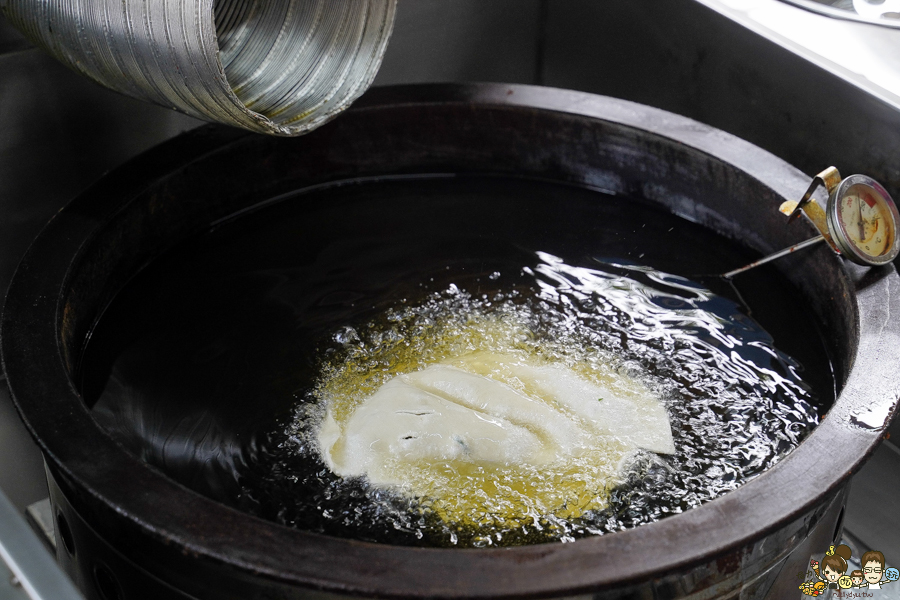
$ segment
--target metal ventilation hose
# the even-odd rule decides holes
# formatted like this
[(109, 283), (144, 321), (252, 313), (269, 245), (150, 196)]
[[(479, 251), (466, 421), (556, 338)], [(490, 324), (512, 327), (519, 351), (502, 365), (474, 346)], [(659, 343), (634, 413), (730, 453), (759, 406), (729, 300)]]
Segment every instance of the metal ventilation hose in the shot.
[(31, 40), (71, 68), (116, 91), (200, 118), (275, 135), (290, 136), (302, 134), (332, 119), (368, 88), (378, 70), (392, 29), (397, 0), (0, 0), (1, 12)]

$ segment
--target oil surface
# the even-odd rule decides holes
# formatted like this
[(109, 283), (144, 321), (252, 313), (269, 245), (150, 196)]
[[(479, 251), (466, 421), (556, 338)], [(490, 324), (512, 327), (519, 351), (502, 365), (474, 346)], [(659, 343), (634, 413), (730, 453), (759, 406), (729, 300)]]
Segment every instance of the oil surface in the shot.
[[(82, 360), (82, 390), (97, 420), (130, 450), (177, 481), (222, 502), (286, 525), (334, 535), (399, 544), (475, 546), (569, 540), (634, 526), (686, 510), (735, 488), (777, 462), (807, 434), (833, 399), (833, 379), (814, 324), (793, 307), (791, 291), (772, 269), (760, 269), (737, 280), (756, 321), (748, 317), (744, 307), (683, 277), (690, 274), (723, 272), (756, 258), (714, 233), (631, 199), (536, 181), (458, 177), (358, 183), (298, 195), (236, 219), (175, 248), (151, 264), (120, 293), (96, 326)], [(631, 460), (623, 480), (603, 491), (584, 484), (578, 473), (536, 474), (532, 481), (566, 489), (554, 508), (530, 506), (529, 519), (497, 519), (490, 509), (471, 519), (453, 517), (433, 499), (370, 486), (361, 478), (337, 478), (322, 462), (312, 434), (322, 413), (322, 390), (348, 384), (360, 395), (396, 374), (490, 345), (559, 362), (592, 377), (637, 379), (662, 399), (671, 418), (677, 453), (668, 457), (645, 452)], [(496, 472), (495, 489), (516, 487)], [(448, 478), (473, 476), (450, 468)]]

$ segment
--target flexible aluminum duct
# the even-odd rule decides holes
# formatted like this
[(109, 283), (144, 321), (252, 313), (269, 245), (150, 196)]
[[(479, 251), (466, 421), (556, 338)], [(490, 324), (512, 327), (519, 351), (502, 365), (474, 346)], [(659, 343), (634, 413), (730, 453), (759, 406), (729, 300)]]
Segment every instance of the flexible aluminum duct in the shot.
[(0, 8), (10, 22), (23, 31), (32, 41), (75, 70), (116, 91), (174, 109), (202, 119), (243, 127), (258, 132), (288, 136), (303, 134), (334, 117), (367, 89), (377, 72), (392, 29), (397, 0), (0, 0)]

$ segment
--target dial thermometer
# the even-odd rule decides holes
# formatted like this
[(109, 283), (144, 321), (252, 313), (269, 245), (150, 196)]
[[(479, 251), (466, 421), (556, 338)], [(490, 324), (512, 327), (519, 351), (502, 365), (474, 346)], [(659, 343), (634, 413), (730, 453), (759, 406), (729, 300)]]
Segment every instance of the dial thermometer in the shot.
[[(782, 250), (738, 269), (722, 274), (727, 278), (809, 246), (825, 241), (837, 253), (858, 264), (876, 266), (885, 264), (897, 257), (900, 252), (900, 237), (896, 234), (900, 217), (897, 207), (888, 193), (878, 182), (864, 175), (852, 175), (842, 180), (836, 167), (830, 167), (816, 176), (799, 202), (791, 201), (784, 202), (779, 209), (783, 213), (789, 215), (788, 223), (793, 222), (801, 213), (805, 214), (819, 231), (820, 235)], [(824, 185), (829, 194), (828, 202), (824, 211), (811, 195), (820, 185)]]

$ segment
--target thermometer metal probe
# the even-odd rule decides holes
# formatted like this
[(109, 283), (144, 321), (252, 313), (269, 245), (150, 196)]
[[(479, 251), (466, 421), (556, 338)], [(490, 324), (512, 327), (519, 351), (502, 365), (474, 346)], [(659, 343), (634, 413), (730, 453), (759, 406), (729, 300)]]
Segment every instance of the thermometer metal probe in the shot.
[[(864, 175), (851, 175), (843, 180), (835, 167), (829, 167), (816, 176), (799, 202), (789, 201), (783, 203), (778, 210), (788, 215), (788, 224), (792, 223), (801, 213), (805, 214), (819, 231), (819, 235), (769, 255), (740, 268), (722, 274), (722, 278), (729, 279), (740, 273), (824, 241), (828, 243), (834, 252), (858, 264), (876, 266), (891, 262), (900, 252), (900, 239), (897, 235), (897, 228), (900, 218), (896, 205), (886, 190), (878, 182)], [(824, 210), (811, 196), (820, 185), (824, 185), (829, 193), (827, 205)]]

